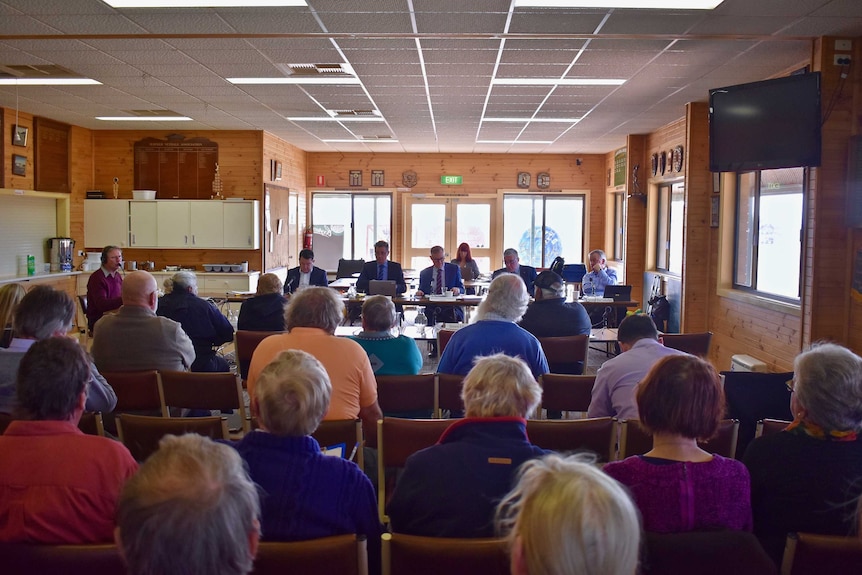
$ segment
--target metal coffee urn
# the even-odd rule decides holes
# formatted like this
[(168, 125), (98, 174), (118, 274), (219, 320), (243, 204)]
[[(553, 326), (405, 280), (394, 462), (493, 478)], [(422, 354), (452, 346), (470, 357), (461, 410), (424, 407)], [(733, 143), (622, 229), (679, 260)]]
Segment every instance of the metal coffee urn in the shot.
[(48, 244), (50, 264), (50, 271), (55, 272), (72, 271), (72, 262), (75, 242), (72, 238), (56, 237), (48, 239)]

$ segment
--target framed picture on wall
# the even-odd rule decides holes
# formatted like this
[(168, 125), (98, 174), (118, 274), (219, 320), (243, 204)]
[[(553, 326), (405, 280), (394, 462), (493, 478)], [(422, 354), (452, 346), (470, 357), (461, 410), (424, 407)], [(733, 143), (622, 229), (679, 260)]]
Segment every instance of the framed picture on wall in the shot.
[(12, 140), (12, 145), (17, 146), (26, 147), (29, 133), (29, 128), (19, 125), (13, 125)]
[(719, 227), (720, 201), (720, 196), (712, 196), (711, 199), (711, 212), (710, 227), (715, 228)]
[(14, 175), (25, 176), (26, 174), (27, 157), (19, 155), (12, 155), (12, 172)]
[(282, 180), (282, 162), (277, 161), (276, 164), (275, 176), (274, 180), (278, 181)]

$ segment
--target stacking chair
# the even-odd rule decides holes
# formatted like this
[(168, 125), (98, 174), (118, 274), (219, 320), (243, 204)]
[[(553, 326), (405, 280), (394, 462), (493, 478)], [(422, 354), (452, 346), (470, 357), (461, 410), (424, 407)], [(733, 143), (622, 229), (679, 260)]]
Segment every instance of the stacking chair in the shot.
[(269, 336), (284, 332), (266, 331), (259, 331), (236, 330), (234, 339), (234, 346), (237, 364), (239, 368), (243, 388), (245, 388), (250, 364), (254, 352), (256, 348), (262, 340)]
[(587, 449), (597, 454), (600, 462), (605, 463), (613, 460), (615, 451), (617, 423), (612, 417), (571, 420), (528, 420), (526, 428), (529, 439), (531, 443), (541, 448), (561, 452), (573, 452)]
[(854, 537), (846, 537), (805, 533), (789, 533), (787, 539), (781, 567), (781, 575), (846, 575), (852, 573), (862, 573), (862, 539)]
[(453, 420), (437, 419), (403, 419), (387, 417), (378, 421), (378, 493), (379, 515), (382, 523), (388, 523), (389, 519), (385, 512), (385, 507), (388, 502), (387, 487), (386, 468), (403, 468), (408, 457), (418, 451), (436, 444), (442, 434), (451, 424)]
[(159, 442), (162, 437), (169, 434), (180, 435), (187, 433), (194, 433), (215, 439), (229, 439), (226, 417), (220, 416), (185, 418), (170, 418), (143, 416), (128, 414), (119, 414), (116, 419), (118, 435), (120, 440), (129, 450), (131, 454), (137, 461), (141, 462), (158, 449)]
[(119, 372), (105, 372), (101, 374), (112, 387), (117, 397), (117, 403), (114, 412), (150, 411), (155, 412), (161, 412), (161, 400), (158, 383), (158, 372), (154, 370), (147, 371)]
[(360, 273), (362, 270), (365, 263), (365, 259), (345, 259), (341, 258), (338, 262), (336, 273), (336, 279), (353, 277), (353, 274)]
[(544, 337), (538, 338), (549, 364), (550, 372), (556, 374), (568, 374), (579, 375), (583, 373), (589, 347), (589, 334), (558, 337)]
[(777, 567), (761, 546), (757, 538), (751, 532), (723, 530), (676, 533), (645, 533), (644, 550), (642, 560), (642, 575), (777, 575)]
[(734, 419), (725, 419), (720, 422), (716, 435), (707, 441), (698, 443), (699, 447), (710, 453), (717, 454), (727, 458), (734, 458), (736, 453), (736, 448), (738, 440), (739, 421)]
[(13, 420), (13, 415), (5, 413), (0, 413), (0, 434), (4, 433), (6, 429)]
[(105, 436), (105, 429), (101, 412), (87, 412), (83, 413), (79, 422), (78, 427), (83, 433), (90, 435)]
[(791, 392), (786, 383), (793, 378), (793, 372), (775, 373), (743, 372), (735, 371), (722, 371), (727, 408), (725, 417), (740, 420), (740, 427), (737, 448), (737, 459), (741, 459), (742, 455), (755, 434), (757, 421), (768, 418), (791, 421), (793, 417), (790, 408)]
[(665, 347), (676, 349), (694, 355), (704, 358), (708, 356), (712, 335), (711, 331), (702, 333), (682, 334), (663, 334), (661, 338)]
[(87, 313), (88, 309), (88, 295), (77, 295), (81, 313), (83, 314), (84, 330), (88, 338), (92, 338), (92, 331), (89, 329)]
[(767, 418), (758, 421), (756, 425), (755, 439), (756, 438), (766, 435), (770, 435), (782, 431), (793, 422), (789, 421), (772, 419)]
[(354, 460), (360, 468), (364, 469), (363, 445), (364, 445), (361, 420), (346, 419), (342, 420), (331, 420), (321, 421), (317, 429), (310, 435), (318, 441), (322, 449), (344, 443), (347, 458), (351, 458), (351, 453), (355, 450)]
[(457, 330), (445, 329), (440, 329), (437, 333), (437, 339), (438, 353), (441, 357), (445, 348), (452, 336)]
[(476, 538), (472, 539), (425, 537), (394, 533), (386, 533), (381, 536), (382, 540), (382, 575), (436, 575), (440, 574), (453, 575), (508, 575), (510, 571), (508, 550), (506, 540), (497, 538)]
[(217, 373), (203, 373), (172, 371), (161, 371), (159, 375), (159, 388), (161, 396), (163, 417), (170, 417), (170, 407), (206, 410), (226, 410), (233, 409), (239, 412), (242, 424), (242, 433), (250, 432), (250, 422), (247, 416), (241, 386), (235, 375), (229, 372)]
[(43, 545), (24, 543), (0, 543), (0, 564), (5, 575), (26, 575), (56, 573), (67, 575), (126, 575), (127, 571), (116, 546), (112, 544), (60, 545)]
[[(642, 455), (652, 449), (652, 437), (644, 429), (639, 420), (622, 420), (621, 425), (619, 447), (619, 460), (634, 455)], [(739, 427), (739, 421), (734, 419), (725, 419), (720, 422), (716, 436), (706, 442), (698, 442), (698, 446), (708, 452), (720, 455), (727, 458), (735, 458)]]
[(549, 373), (540, 376), (540, 384), (542, 388), (542, 402), (538, 409), (537, 413), (541, 413), (541, 409), (559, 412), (587, 412), (591, 399), (591, 392), (595, 382), (595, 375), (573, 375)]
[(289, 542), (260, 542), (251, 575), (311, 575), (328, 574), (351, 575), (367, 575), (367, 561), (366, 542), (351, 534), (301, 541)]
[(464, 409), (464, 405), (461, 396), (464, 376), (453, 374), (437, 373), (437, 413), (436, 417), (441, 418), (442, 412), (447, 410), (451, 413), (463, 413)]
[(438, 410), (437, 405), (437, 380), (434, 373), (426, 373), (428, 374), (376, 376), (378, 399), (379, 405), (384, 414), (405, 413), (425, 411), (436, 415)]

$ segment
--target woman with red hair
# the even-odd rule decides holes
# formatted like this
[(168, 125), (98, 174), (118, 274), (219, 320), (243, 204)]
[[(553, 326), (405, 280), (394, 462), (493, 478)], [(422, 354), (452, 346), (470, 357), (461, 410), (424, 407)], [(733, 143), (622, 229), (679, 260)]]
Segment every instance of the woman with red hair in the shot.
[[(452, 264), (458, 265), (461, 271), (462, 281), (471, 281), (475, 280), (479, 277), (480, 273), (477, 263), (472, 257), (470, 245), (464, 242), (458, 246), (457, 257), (451, 260)], [(475, 289), (471, 287), (466, 290), (466, 294), (475, 294)]]

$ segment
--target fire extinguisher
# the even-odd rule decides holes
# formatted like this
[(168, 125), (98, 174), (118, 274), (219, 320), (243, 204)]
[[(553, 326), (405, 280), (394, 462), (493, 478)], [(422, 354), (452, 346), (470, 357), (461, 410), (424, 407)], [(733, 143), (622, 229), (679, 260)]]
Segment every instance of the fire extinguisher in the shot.
[(312, 243), (313, 231), (311, 227), (307, 227), (305, 231), (304, 236), (303, 245), (304, 249), (312, 249)]

